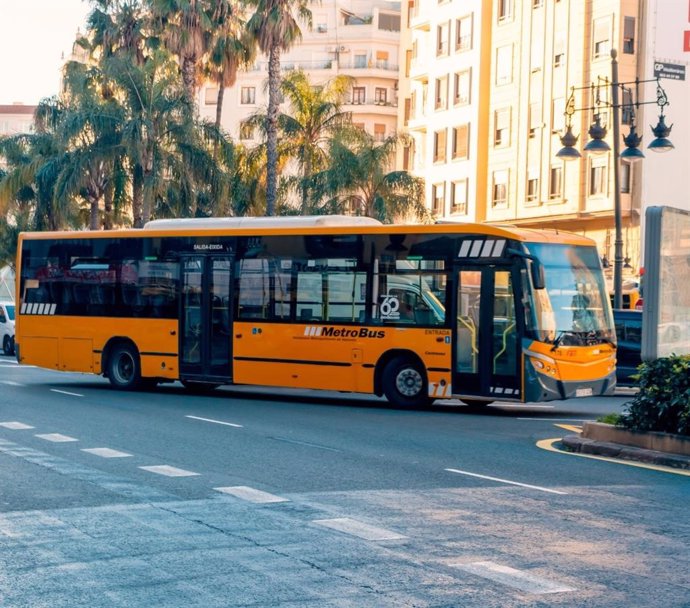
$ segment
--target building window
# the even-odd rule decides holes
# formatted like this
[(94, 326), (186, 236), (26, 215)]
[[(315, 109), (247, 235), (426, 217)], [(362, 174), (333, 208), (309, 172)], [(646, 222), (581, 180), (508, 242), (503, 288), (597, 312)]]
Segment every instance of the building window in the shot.
[(204, 101), (205, 105), (216, 105), (219, 91), (218, 87), (206, 87), (204, 95)]
[(535, 138), (538, 130), (542, 126), (543, 122), (541, 106), (541, 103), (537, 102), (529, 104), (529, 138)]
[(509, 173), (508, 170), (493, 171), (492, 184), (492, 206), (496, 208), (503, 208), (507, 207), (508, 201), (508, 177)]
[(513, 15), (513, 0), (498, 0), (498, 9), (497, 16), (499, 23), (511, 20)]
[(533, 204), (538, 203), (539, 197), (539, 179), (531, 170), (528, 174), (526, 193), (526, 201)]
[(374, 123), (374, 140), (379, 143), (383, 142), (386, 137), (386, 128), (385, 124)]
[(532, 7), (535, 8), (541, 8), (543, 5), (543, 0), (532, 0)]
[(607, 168), (605, 164), (597, 164), (590, 167), (590, 173), (589, 196), (601, 196), (607, 194)]
[(436, 110), (446, 110), (448, 106), (447, 102), (448, 86), (448, 76), (444, 76), (435, 80), (435, 104), (434, 106)]
[(413, 51), (411, 49), (407, 49), (405, 52), (405, 76), (408, 77), (410, 76), (410, 72), (412, 61), (412, 55)]
[(378, 105), (385, 105), (387, 102), (387, 89), (382, 87), (375, 87), (375, 103)]
[(471, 70), (467, 69), (454, 74), (454, 94), (453, 101), (455, 106), (466, 105), (470, 103), (471, 81)]
[(623, 88), (622, 95), (621, 120), (621, 123), (627, 125), (632, 125), (634, 121), (634, 109), (632, 93), (631, 89)]
[(240, 124), (240, 140), (253, 140), (253, 129), (251, 125), (245, 124)]
[(367, 67), (367, 54), (363, 53), (356, 53), (354, 56), (354, 68), (360, 69)]
[(387, 69), (389, 60), (389, 53), (386, 51), (376, 51), (376, 67), (380, 69)]
[(469, 156), (469, 124), (465, 124), (453, 128), (452, 133), (452, 158), (466, 160)]
[(455, 50), (458, 51), (466, 51), (472, 49), (473, 39), (473, 15), (469, 15), (458, 19), (456, 19), (456, 27)]
[(554, 68), (562, 67), (565, 63), (565, 40), (562, 38), (557, 38), (554, 43), (554, 63), (553, 61)]
[(352, 105), (361, 105), (365, 103), (366, 99), (366, 88), (357, 86), (352, 88)]
[(242, 86), (241, 89), (241, 105), (251, 105), (256, 103), (256, 88), (252, 86)]
[(593, 57), (596, 59), (609, 57), (610, 50), (611, 28), (611, 17), (604, 17), (606, 18), (595, 19), (593, 25)]
[(449, 54), (449, 46), (450, 38), (449, 40), (450, 27), (449, 22), (445, 22), (437, 26), (436, 56), (445, 56)]
[(383, 13), (379, 13), (378, 29), (384, 31), (388, 31), (399, 32), (401, 29), (401, 21), (399, 13), (396, 15)]
[(551, 200), (562, 199), (562, 167), (558, 166), (555, 166), (550, 169), (549, 195), (549, 199)]
[(434, 184), (432, 186), (432, 214), (435, 216), (443, 216), (445, 211), (445, 182)]
[(634, 54), (635, 50), (635, 24), (636, 22), (635, 17), (630, 17), (626, 16), (624, 19), (623, 50), (623, 54)]
[(495, 111), (494, 116), (494, 143), (495, 147), (504, 147), (509, 145), (510, 135), (509, 137), (510, 123), (510, 108), (506, 108)]
[(318, 33), (327, 33), (328, 29), (327, 24), (325, 23), (318, 23), (316, 29)]
[(434, 136), (433, 159), (434, 162), (446, 162), (446, 140), (447, 134), (446, 129), (442, 129), (434, 132)]
[(502, 85), (512, 83), (513, 57), (513, 49), (511, 44), (496, 48), (496, 85)]
[(465, 215), (467, 214), (467, 207), (468, 185), (467, 179), (453, 181), (451, 185), (451, 213)]
[(621, 193), (629, 194), (631, 191), (632, 164), (625, 162), (620, 163), (620, 189)]

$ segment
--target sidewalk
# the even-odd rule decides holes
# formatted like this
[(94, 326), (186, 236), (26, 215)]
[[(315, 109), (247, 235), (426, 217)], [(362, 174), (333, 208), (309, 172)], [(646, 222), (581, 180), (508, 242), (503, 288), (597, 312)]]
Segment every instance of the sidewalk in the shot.
[[(565, 449), (572, 452), (616, 458), (681, 469), (690, 469), (690, 438), (682, 437), (660, 433), (636, 433), (608, 425), (597, 423), (585, 423), (582, 434), (564, 436), (561, 442)], [(652, 448), (663, 446), (664, 451)]]

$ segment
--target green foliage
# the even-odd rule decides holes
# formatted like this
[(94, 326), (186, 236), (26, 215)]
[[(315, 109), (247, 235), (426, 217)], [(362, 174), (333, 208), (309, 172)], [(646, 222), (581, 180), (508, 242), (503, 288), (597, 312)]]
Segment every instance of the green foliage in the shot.
[(610, 413), (605, 415), (597, 417), (596, 422), (612, 425), (620, 425), (621, 415), (616, 413)]
[(641, 364), (639, 369), (639, 391), (627, 405), (627, 409), (621, 417), (620, 423), (630, 430), (641, 431), (656, 431), (686, 435), (690, 435), (690, 356), (672, 356)]

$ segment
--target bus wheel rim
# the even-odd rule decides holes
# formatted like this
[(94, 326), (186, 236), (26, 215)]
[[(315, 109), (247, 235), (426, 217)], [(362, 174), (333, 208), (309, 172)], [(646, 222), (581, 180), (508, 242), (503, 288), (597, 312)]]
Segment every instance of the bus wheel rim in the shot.
[(132, 356), (126, 353), (122, 353), (118, 358), (115, 368), (115, 374), (118, 381), (122, 383), (126, 383), (130, 382), (134, 374), (134, 362)]
[(400, 394), (406, 397), (413, 397), (419, 394), (422, 388), (423, 382), (422, 376), (417, 370), (410, 368), (406, 368), (399, 373), (396, 378), (396, 387)]

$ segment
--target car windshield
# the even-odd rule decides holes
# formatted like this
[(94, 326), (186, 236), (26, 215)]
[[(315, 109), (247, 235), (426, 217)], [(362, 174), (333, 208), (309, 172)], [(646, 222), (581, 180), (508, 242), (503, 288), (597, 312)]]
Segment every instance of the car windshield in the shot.
[(597, 252), (596, 247), (548, 244), (529, 244), (530, 253), (538, 257), (544, 266), (545, 290), (532, 290), (533, 304), (528, 311), (528, 323), (536, 339), (558, 345), (589, 345), (614, 340), (613, 322), (606, 287)]
[(15, 306), (13, 305), (7, 305), (6, 308), (9, 319), (13, 321), (15, 318)]

